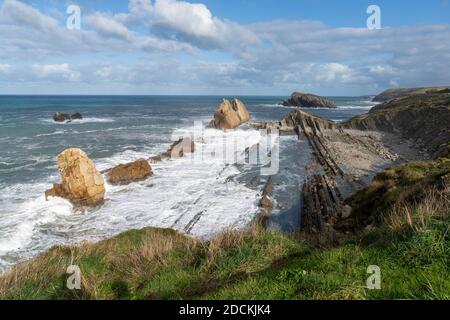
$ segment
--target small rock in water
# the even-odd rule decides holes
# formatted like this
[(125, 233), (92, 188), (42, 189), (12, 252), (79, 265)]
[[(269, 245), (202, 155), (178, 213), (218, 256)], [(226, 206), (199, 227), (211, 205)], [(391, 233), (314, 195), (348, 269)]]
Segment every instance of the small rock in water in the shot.
[(169, 158), (177, 158), (182, 157), (189, 153), (193, 153), (195, 150), (195, 145), (191, 138), (183, 138), (179, 140), (172, 144), (168, 151), (163, 154), (163, 156), (165, 156)]
[(75, 120), (80, 120), (82, 119), (82, 115), (80, 113), (76, 113), (72, 115), (67, 114), (58, 112), (56, 112), (53, 116), (53, 120), (56, 122), (63, 122)]
[(108, 172), (108, 181), (113, 184), (127, 184), (136, 181), (141, 181), (154, 174), (153, 173), (152, 169), (147, 160), (141, 159), (134, 162), (119, 165), (115, 167)]

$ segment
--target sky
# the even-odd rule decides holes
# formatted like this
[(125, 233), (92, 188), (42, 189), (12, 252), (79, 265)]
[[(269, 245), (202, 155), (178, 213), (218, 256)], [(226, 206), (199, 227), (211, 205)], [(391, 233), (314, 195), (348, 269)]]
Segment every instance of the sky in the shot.
[[(307, 92), (330, 96), (372, 95), (392, 87), (414, 87), (440, 85), (450, 85), (450, 0), (372, 0), (188, 0), (90, 0), (0, 0), (0, 94), (92, 94), (231, 95), (287, 95), (294, 91)], [(378, 5), (380, 28), (368, 28), (367, 21), (374, 12), (366, 12), (370, 5)], [(72, 4), (80, 7), (80, 28), (67, 27), (67, 22), (77, 22), (67, 10)]]

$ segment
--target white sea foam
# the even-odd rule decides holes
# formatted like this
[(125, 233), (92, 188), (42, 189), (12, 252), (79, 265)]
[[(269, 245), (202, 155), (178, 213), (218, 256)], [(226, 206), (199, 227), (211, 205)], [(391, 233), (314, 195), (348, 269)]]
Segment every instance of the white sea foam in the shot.
[(371, 105), (353, 105), (342, 105), (336, 107), (339, 109), (360, 109), (369, 110), (374, 107), (375, 104)]
[[(153, 164), (154, 176), (144, 181), (124, 186), (105, 185), (107, 190), (105, 203), (101, 208), (83, 213), (73, 211), (72, 205), (66, 200), (55, 198), (45, 201), (43, 194), (45, 190), (51, 187), (51, 183), (59, 180), (57, 172), (47, 179), (31, 184), (11, 185), (1, 190), (0, 195), (0, 270), (5, 268), (15, 261), (32, 257), (54, 245), (93, 241), (112, 236), (127, 230), (149, 226), (173, 228), (200, 238), (208, 238), (227, 227), (243, 228), (252, 220), (257, 211), (258, 191), (250, 189), (233, 179), (226, 179), (241, 173), (234, 165), (226, 165), (221, 158), (206, 154), (201, 161), (188, 157), (171, 160)], [(117, 164), (142, 158), (166, 150), (168, 145), (141, 150), (120, 152), (107, 159), (94, 159), (97, 167), (101, 170)], [(252, 129), (244, 130), (240, 129), (227, 133), (239, 142), (240, 149), (236, 151), (241, 153), (248, 147), (258, 142), (261, 138), (260, 132)], [(175, 136), (191, 135), (194, 127), (176, 130)], [(223, 135), (221, 130), (205, 129), (205, 135), (212, 139), (216, 135)], [(195, 143), (202, 143), (220, 140), (206, 139)]]
[(84, 119), (78, 119), (70, 121), (64, 122), (57, 122), (51, 119), (42, 119), (42, 121), (46, 123), (57, 124), (76, 124), (95, 123), (110, 123), (115, 122), (115, 120), (111, 118), (88, 117), (86, 117), (82, 118)]

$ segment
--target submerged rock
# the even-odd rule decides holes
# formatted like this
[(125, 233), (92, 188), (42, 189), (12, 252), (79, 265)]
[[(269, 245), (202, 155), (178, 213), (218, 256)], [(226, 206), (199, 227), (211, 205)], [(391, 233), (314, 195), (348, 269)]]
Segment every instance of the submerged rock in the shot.
[(127, 184), (136, 181), (140, 181), (145, 179), (152, 175), (153, 173), (152, 169), (147, 160), (141, 159), (130, 163), (124, 164), (119, 165), (111, 169), (108, 173), (108, 181), (113, 184)]
[(218, 129), (233, 129), (250, 120), (250, 115), (244, 103), (239, 100), (235, 98), (231, 101), (224, 99), (217, 109), (214, 114), (213, 126)]
[(95, 206), (103, 203), (105, 193), (104, 180), (102, 175), (96, 168), (92, 160), (87, 156), (85, 152), (77, 148), (71, 148), (63, 151), (57, 158), (57, 163), (61, 176), (62, 184), (54, 184), (52, 189), (45, 191), (46, 200), (50, 196), (62, 197), (70, 200), (73, 204), (85, 206)]
[(292, 106), (306, 108), (336, 108), (336, 104), (329, 99), (312, 94), (303, 93), (295, 92), (291, 94), (290, 98), (282, 103), (285, 106)]
[(67, 114), (58, 112), (56, 112), (53, 116), (53, 120), (56, 122), (63, 122), (82, 119), (82, 115), (80, 113), (76, 113), (72, 115)]

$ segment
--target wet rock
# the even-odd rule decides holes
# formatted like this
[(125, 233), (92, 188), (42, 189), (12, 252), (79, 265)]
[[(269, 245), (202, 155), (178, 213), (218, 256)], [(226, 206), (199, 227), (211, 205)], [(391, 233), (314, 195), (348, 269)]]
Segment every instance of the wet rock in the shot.
[(76, 113), (72, 115), (71, 116), (71, 120), (80, 120), (82, 119), (82, 115), (80, 113)]
[(290, 98), (282, 103), (285, 106), (293, 106), (305, 108), (337, 108), (336, 104), (330, 100), (326, 98), (311, 94), (296, 92), (291, 94)]
[(231, 102), (225, 98), (214, 113), (214, 119), (212, 123), (213, 127), (220, 129), (233, 129), (250, 120), (250, 115), (245, 105), (238, 99), (234, 98)]
[(261, 208), (265, 210), (266, 213), (270, 214), (273, 208), (272, 200), (271, 198), (273, 190), (273, 184), (272, 177), (269, 177), (268, 181), (266, 183), (265, 188), (264, 186), (262, 197), (259, 204)]
[(71, 116), (68, 114), (67, 114), (56, 112), (53, 116), (53, 120), (56, 122), (64, 122), (69, 121), (71, 120)]
[(162, 161), (162, 159), (161, 155), (159, 155), (151, 157), (147, 160), (151, 163), (157, 163)]
[(132, 182), (144, 180), (153, 174), (152, 169), (147, 160), (141, 159), (130, 163), (124, 164), (119, 165), (111, 169), (108, 173), (108, 181), (113, 184), (127, 184)]
[(77, 148), (71, 148), (63, 151), (57, 158), (57, 163), (61, 176), (62, 184), (54, 184), (52, 189), (45, 191), (46, 200), (50, 196), (61, 197), (70, 200), (74, 205), (89, 206), (95, 206), (103, 203), (105, 193), (104, 180), (102, 175), (96, 168), (92, 160), (87, 156), (85, 152)]
[(179, 140), (172, 144), (168, 151), (166, 152), (162, 155), (163, 157), (174, 158), (182, 157), (186, 155), (186, 154), (193, 153), (195, 150), (195, 144), (192, 140), (191, 138), (183, 138)]
[(53, 120), (56, 122), (65, 122), (74, 120), (78, 120), (82, 119), (82, 115), (80, 113), (76, 113), (72, 115), (67, 114), (58, 112), (56, 112), (53, 116)]

